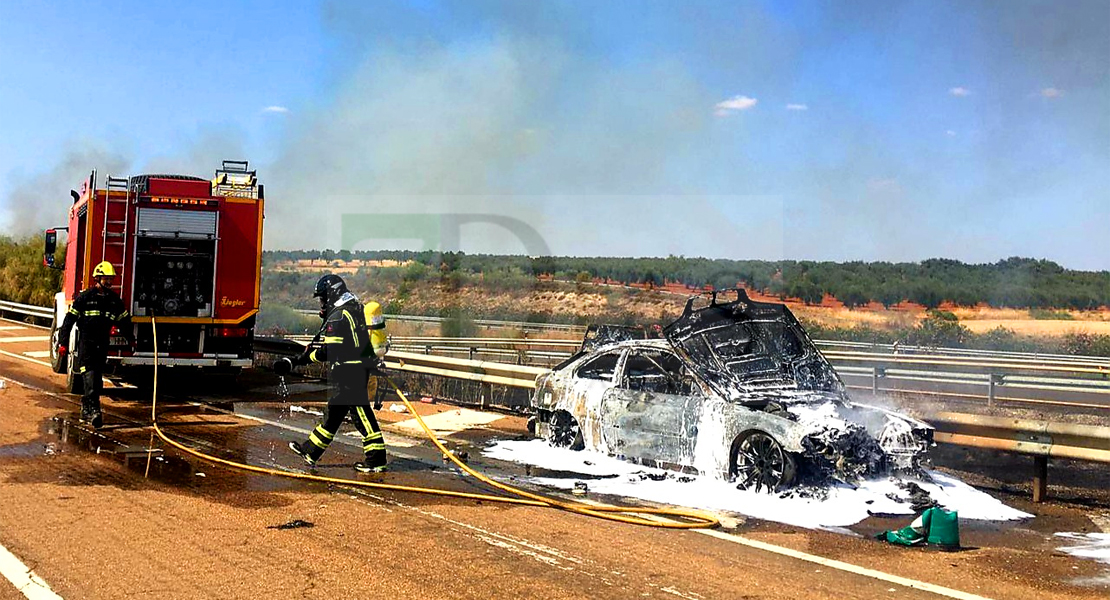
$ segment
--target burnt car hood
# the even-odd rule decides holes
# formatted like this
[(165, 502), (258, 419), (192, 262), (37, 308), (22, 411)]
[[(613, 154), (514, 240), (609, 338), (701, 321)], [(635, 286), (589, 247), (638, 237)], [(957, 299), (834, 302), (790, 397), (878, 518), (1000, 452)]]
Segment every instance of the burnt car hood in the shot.
[(683, 355), (697, 375), (718, 394), (727, 399), (747, 403), (790, 400), (811, 401), (821, 398), (846, 397), (843, 384), (831, 366), (821, 354), (787, 307), (781, 304), (756, 302), (749, 299), (742, 289), (731, 289), (711, 293), (705, 306), (694, 308), (698, 295), (689, 299), (681, 316), (662, 331), (674, 348)]

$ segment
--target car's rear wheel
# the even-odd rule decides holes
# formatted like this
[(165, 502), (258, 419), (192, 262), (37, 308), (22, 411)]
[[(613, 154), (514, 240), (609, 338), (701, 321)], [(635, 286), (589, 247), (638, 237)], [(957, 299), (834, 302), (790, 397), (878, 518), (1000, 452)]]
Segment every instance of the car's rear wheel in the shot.
[(561, 410), (554, 412), (549, 423), (547, 441), (552, 446), (574, 450), (582, 450), (584, 446), (583, 436), (579, 424), (575, 418), (567, 412)]
[(739, 438), (733, 446), (733, 451), (731, 475), (739, 489), (753, 489), (758, 492), (764, 490), (771, 492), (791, 485), (795, 478), (796, 466), (793, 456), (784, 450), (779, 442), (767, 433), (756, 431)]

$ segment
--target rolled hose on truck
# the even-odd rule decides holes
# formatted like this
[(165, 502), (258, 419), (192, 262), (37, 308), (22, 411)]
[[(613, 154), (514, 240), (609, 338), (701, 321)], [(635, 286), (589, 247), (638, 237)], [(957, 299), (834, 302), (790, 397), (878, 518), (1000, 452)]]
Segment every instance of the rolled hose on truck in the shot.
[[(428, 494), (484, 501), (553, 508), (602, 519), (645, 526), (675, 529), (715, 528), (721, 523), (715, 517), (698, 511), (668, 508), (624, 507), (609, 505), (591, 505), (567, 502), (533, 493), (498, 482), (472, 469), (447, 449), (425, 423), (406, 396), (390, 378), (383, 377), (394, 390), (428, 437), (445, 456), (466, 473), (488, 485), (518, 497), (506, 497), (411, 486), (328, 477), (298, 472), (278, 470), (241, 463), (212, 456), (189, 447), (167, 436), (160, 428), (157, 417), (159, 355), (156, 319), (152, 318), (154, 366), (151, 419), (154, 433), (165, 443), (185, 453), (205, 461), (234, 469), (276, 476), (366, 488)], [(638, 515), (656, 515), (681, 519), (681, 521), (658, 520)]]

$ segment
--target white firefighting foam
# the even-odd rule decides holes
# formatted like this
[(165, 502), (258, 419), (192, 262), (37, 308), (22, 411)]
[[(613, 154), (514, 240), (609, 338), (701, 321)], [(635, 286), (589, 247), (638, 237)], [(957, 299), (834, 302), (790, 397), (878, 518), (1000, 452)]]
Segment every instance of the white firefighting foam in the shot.
[[(494, 459), (515, 462), (566, 473), (567, 477), (531, 477), (528, 481), (562, 489), (571, 489), (577, 481), (585, 481), (590, 493), (631, 497), (678, 506), (740, 513), (751, 517), (815, 529), (833, 529), (847, 527), (865, 519), (872, 513), (912, 515), (908, 494), (898, 486), (898, 480), (886, 478), (862, 482), (856, 489), (843, 484), (830, 488), (825, 499), (739, 490), (731, 483), (704, 476), (687, 476), (668, 471), (640, 466), (592, 451), (574, 451), (550, 447), (544, 440), (501, 441), (484, 450), (484, 455)], [(931, 471), (932, 482), (914, 481), (944, 507), (958, 511), (962, 519), (987, 520), (1016, 520), (1033, 516), (1006, 506), (991, 496), (940, 472)], [(906, 500), (901, 503), (892, 497)]]
[(1066, 540), (1073, 545), (1056, 548), (1060, 551), (1074, 556), (1092, 559), (1103, 563), (1110, 564), (1110, 533), (1067, 533), (1055, 533), (1056, 537)]

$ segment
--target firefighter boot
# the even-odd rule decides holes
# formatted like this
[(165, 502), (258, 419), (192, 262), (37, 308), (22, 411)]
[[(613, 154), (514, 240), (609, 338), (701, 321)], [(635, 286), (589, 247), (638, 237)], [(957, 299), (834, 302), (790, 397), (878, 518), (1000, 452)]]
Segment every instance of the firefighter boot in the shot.
[(311, 453), (310, 451), (296, 441), (289, 442), (289, 448), (295, 453), (300, 456), (309, 467), (315, 467), (317, 460)]
[(354, 466), (355, 470), (362, 473), (381, 473), (387, 471), (387, 465), (372, 466), (366, 462), (357, 462)]

